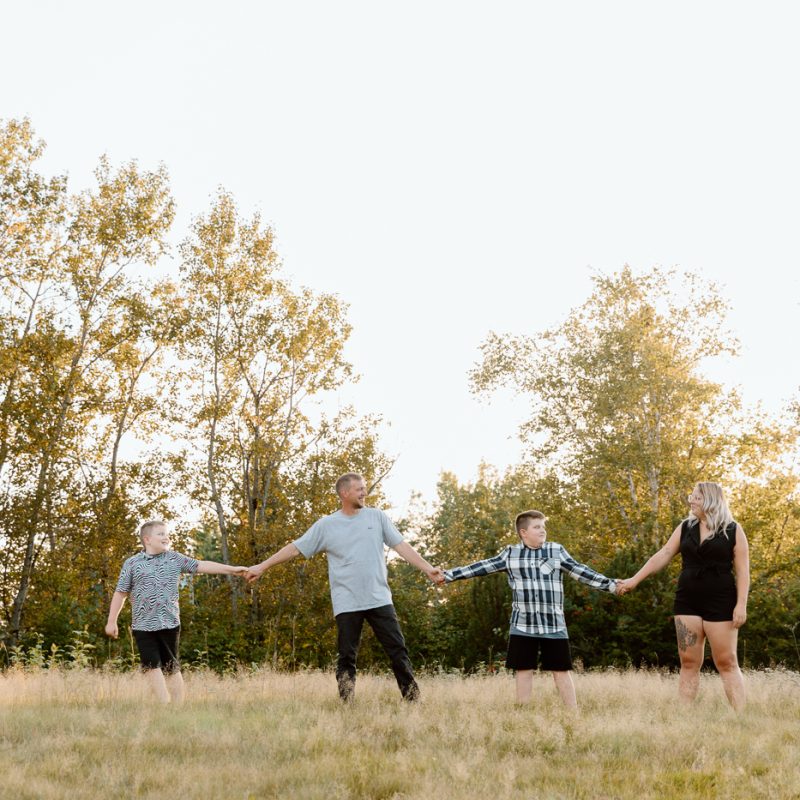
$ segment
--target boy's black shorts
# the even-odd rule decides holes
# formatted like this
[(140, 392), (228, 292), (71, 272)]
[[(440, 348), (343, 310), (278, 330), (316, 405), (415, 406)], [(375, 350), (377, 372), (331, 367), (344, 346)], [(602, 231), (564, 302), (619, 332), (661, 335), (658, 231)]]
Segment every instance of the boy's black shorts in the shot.
[(154, 631), (132, 630), (140, 653), (141, 665), (143, 669), (160, 669), (166, 674), (180, 671), (179, 648), (180, 626), (170, 629), (163, 629)]
[(509, 638), (506, 667), (515, 670), (536, 670), (539, 653), (541, 653), (541, 669), (551, 671), (572, 671), (572, 665), (569, 639), (557, 639), (522, 636), (511, 634)]

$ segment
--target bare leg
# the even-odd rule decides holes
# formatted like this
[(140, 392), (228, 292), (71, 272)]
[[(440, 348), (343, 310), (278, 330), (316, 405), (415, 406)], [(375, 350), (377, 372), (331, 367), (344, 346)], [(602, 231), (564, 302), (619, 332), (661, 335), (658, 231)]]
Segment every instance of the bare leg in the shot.
[(148, 681), (157, 699), (162, 703), (166, 704), (170, 702), (170, 695), (167, 689), (164, 674), (160, 668), (148, 669), (145, 673)]
[(571, 671), (553, 671), (552, 673), (555, 684), (563, 702), (567, 708), (577, 711), (577, 703), (576, 694)]
[(704, 629), (710, 645), (713, 660), (720, 674), (727, 699), (735, 711), (741, 711), (746, 706), (746, 693), (743, 677), (738, 664), (737, 653), (738, 629), (734, 628), (732, 621), (714, 622), (703, 621)]
[(516, 699), (518, 703), (528, 703), (532, 697), (533, 670), (516, 670)]
[(181, 671), (177, 670), (166, 677), (166, 684), (173, 703), (182, 704), (185, 697), (185, 689)]
[(689, 703), (695, 699), (699, 688), (700, 669), (703, 662), (705, 639), (702, 618), (697, 616), (677, 615), (675, 621), (678, 648), (681, 665), (679, 681), (679, 696), (682, 701)]

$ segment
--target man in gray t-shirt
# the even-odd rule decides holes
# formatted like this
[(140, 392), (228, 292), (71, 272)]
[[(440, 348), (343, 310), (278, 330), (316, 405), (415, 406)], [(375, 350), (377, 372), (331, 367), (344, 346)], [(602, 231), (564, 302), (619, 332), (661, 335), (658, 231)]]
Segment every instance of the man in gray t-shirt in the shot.
[(326, 552), (333, 610), (338, 630), (338, 657), (336, 674), (340, 697), (344, 700), (352, 699), (355, 687), (357, 654), (364, 621), (368, 622), (388, 655), (402, 695), (406, 700), (416, 700), (419, 693), (404, 640), (392, 602), (384, 557), (384, 546), (390, 547), (408, 562), (422, 571), (434, 582), (443, 580), (442, 570), (433, 567), (406, 542), (383, 511), (364, 506), (367, 490), (364, 478), (356, 473), (347, 473), (337, 480), (336, 490), (341, 502), (340, 510), (317, 521), (305, 534), (258, 565), (249, 568), (245, 577), (252, 583), (267, 569), (301, 555), (307, 558), (321, 552)]

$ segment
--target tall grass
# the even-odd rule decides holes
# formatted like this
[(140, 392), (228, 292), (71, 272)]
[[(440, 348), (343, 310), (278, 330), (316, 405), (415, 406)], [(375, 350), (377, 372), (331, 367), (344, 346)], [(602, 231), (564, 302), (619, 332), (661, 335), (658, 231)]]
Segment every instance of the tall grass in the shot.
[(537, 676), (531, 705), (515, 705), (512, 675), (467, 676), (453, 675), (421, 676), (422, 702), (412, 706), (402, 703), (392, 679), (384, 676), (359, 676), (356, 702), (343, 708), (335, 695), (335, 681), (330, 674), (250, 671), (221, 677), (203, 670), (186, 673), (187, 701), (182, 707), (156, 706), (142, 677), (134, 673), (32, 668), (11, 669), (0, 676), (0, 797), (37, 800), (97, 798), (267, 798), (397, 800), (408, 798), (463, 800), (471, 798), (800, 798), (800, 675), (783, 671), (748, 673), (749, 707), (738, 717), (727, 707), (718, 676), (703, 675), (699, 701), (688, 711), (676, 703), (676, 676), (657, 672), (600, 672), (575, 675), (581, 712), (576, 718), (561, 707), (549, 675)]

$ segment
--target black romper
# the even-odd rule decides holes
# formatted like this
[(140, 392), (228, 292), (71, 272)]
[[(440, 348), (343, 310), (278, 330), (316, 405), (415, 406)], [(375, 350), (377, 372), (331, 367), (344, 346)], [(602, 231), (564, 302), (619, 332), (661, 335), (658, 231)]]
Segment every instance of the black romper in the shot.
[(721, 531), (700, 543), (700, 525), (696, 521), (691, 527), (686, 519), (681, 525), (680, 549), (682, 564), (674, 605), (674, 614), (699, 616), (706, 621), (732, 621), (737, 598), (736, 587), (732, 567), (736, 533), (736, 522), (730, 523), (725, 532)]

